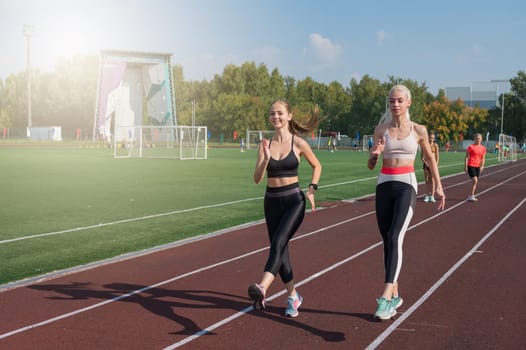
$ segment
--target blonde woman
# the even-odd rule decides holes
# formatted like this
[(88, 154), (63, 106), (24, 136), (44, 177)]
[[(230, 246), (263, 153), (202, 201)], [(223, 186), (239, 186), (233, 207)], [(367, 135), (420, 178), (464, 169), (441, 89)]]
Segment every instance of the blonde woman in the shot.
[(438, 200), (438, 210), (442, 210), (445, 205), (445, 198), (436, 161), (432, 153), (428, 138), (428, 132), (424, 126), (411, 121), (409, 113), (409, 108), (411, 104), (411, 94), (408, 88), (402, 85), (396, 85), (389, 92), (389, 107), (374, 131), (374, 142), (368, 161), (368, 168), (373, 170), (382, 154), (382, 168), (377, 180), (376, 195), (376, 213), (379, 230), (383, 240), (385, 277), (383, 290), (381, 296), (377, 300), (377, 309), (373, 317), (381, 319), (389, 319), (396, 315), (396, 309), (404, 302), (400, 296), (398, 280), (401, 270), (403, 253), (402, 249), (404, 237), (415, 208), (417, 189), (417, 182), (414, 170), (414, 164), (419, 144), (422, 149), (425, 161), (429, 166), (432, 177), (436, 185), (436, 193)]

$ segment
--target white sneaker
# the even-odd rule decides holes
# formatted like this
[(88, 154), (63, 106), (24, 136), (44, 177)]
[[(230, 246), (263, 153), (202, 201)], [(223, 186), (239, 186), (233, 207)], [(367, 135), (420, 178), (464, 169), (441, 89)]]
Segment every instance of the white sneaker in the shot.
[(435, 203), (436, 201), (434, 197), (435, 196), (429, 196), (429, 202)]
[(427, 195), (426, 194), (423, 201), (425, 202), (429, 202), (430, 200), (429, 196)]
[(474, 195), (470, 195), (469, 197), (468, 195), (467, 201), (474, 202), (478, 200)]

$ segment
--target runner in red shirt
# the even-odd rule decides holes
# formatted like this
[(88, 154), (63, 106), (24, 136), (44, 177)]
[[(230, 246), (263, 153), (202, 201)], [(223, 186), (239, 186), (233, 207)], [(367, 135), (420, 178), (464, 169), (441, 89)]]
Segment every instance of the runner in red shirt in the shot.
[(468, 147), (466, 151), (465, 164), (465, 170), (468, 174), (472, 180), (473, 185), (472, 186), (471, 195), (466, 199), (469, 201), (477, 201), (477, 198), (475, 196), (475, 192), (480, 174), (484, 169), (486, 149), (481, 143), (482, 141), (482, 136), (480, 133), (476, 133), (474, 143)]

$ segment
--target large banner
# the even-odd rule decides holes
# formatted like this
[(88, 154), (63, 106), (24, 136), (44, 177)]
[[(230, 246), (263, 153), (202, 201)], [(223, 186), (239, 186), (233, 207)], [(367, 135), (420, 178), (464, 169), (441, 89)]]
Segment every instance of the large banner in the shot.
[[(117, 51), (101, 51), (101, 63), (97, 94), (96, 113), (94, 120), (94, 139), (102, 139), (111, 143), (112, 138), (134, 139), (134, 132), (121, 135), (114, 135), (115, 126), (126, 126), (133, 130), (135, 126), (161, 125), (166, 126), (176, 126), (174, 95), (172, 87), (170, 54), (163, 54)], [(146, 110), (148, 115), (143, 115)]]

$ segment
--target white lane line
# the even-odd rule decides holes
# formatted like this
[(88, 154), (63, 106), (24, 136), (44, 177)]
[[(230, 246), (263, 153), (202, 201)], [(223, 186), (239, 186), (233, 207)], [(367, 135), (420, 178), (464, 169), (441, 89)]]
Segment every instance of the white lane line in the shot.
[(368, 350), (372, 350), (377, 348), (401, 323), (415, 312), (438, 288), (471, 256), (475, 253), (480, 246), (499, 229), (506, 220), (519, 208), (526, 202), (526, 198), (524, 198), (518, 205), (508, 212), (508, 214), (496, 225), (469, 251), (440, 278), (424, 295), (399, 317), (365, 349)]
[[(192, 335), (181, 340), (169, 346), (164, 348), (164, 350), (172, 350), (182, 346), (224, 325), (231, 321), (244, 315), (253, 310), (252, 305), (228, 317), (223, 319), (208, 327), (197, 332)], [(297, 288), (339, 267), (381, 245), (383, 242), (378, 242), (365, 249), (326, 268), (295, 284)], [(271, 301), (285, 294), (286, 290), (284, 289), (279, 292), (274, 294), (265, 300)]]
[[(64, 314), (52, 318), (44, 321), (23, 327), (17, 329), (6, 333), (0, 334), (1, 339), (61, 320), (123, 299), (166, 284), (171, 283), (179, 279), (204, 271), (253, 255), (268, 249), (268, 247), (264, 247), (247, 253), (215, 264), (209, 265), (204, 267), (172, 278), (114, 298), (83, 308)], [(294, 238), (293, 240), (300, 239), (353, 221), (364, 217), (373, 214), (374, 210), (370, 212), (330, 225)], [(436, 217), (440, 216), (466, 202), (465, 201), (436, 214), (422, 221), (426, 222)], [(510, 178), (503, 182), (492, 187), (484, 192), (500, 186), (520, 175), (526, 173), (524, 172)], [(362, 252), (371, 250), (382, 243), (379, 242), (356, 254), (361, 254)], [(322, 272), (317, 273), (308, 278), (314, 279), (321, 276)], [(422, 223), (418, 223), (408, 228), (409, 231)], [(304, 280), (297, 284), (299, 286), (308, 282)], [(283, 295), (284, 291), (280, 293), (276, 294), (273, 298)], [(237, 318), (233, 315), (226, 319), (231, 320)], [(330, 271), (331, 267), (321, 271)], [(197, 333), (206, 334), (204, 330)], [(352, 260), (353, 256), (346, 259)]]
[(79, 227), (57, 231), (37, 234), (15, 238), (10, 239), (0, 240), (0, 244), (4, 244), (19, 241), (36, 238), (57, 235), (68, 233), (116, 225), (126, 223), (162, 217), (172, 215), (207, 209), (236, 204), (261, 199), (263, 197), (258, 197), (256, 198), (251, 198), (227, 202), (192, 208), (173, 211), (169, 212), (150, 215), (114, 221), (112, 222), (102, 223), (86, 226)]
[[(78, 227), (56, 231), (36, 234), (14, 238), (8, 239), (0, 240), (0, 244), (5, 244), (30, 239), (51, 236), (99, 228), (121, 224), (157, 218), (167, 216), (191, 212), (201, 210), (237, 204), (263, 199), (263, 197), (256, 197), (252, 198), (249, 198), (203, 206), (192, 208), (178, 210), (169, 212), (161, 213), (138, 217), (91, 225)], [(372, 177), (368, 178), (364, 178), (338, 183), (331, 184), (320, 186), (320, 189), (325, 188), (344, 185), (376, 179), (376, 177)]]
[[(235, 319), (244, 315), (252, 310), (252, 307), (249, 307), (199, 331), (194, 334), (179, 341), (163, 349), (166, 350), (172, 350), (190, 342)], [(381, 241), (361, 251), (356, 254), (312, 275), (296, 284), (298, 287), (309, 282), (314, 279), (353, 259), (358, 256), (363, 254), (381, 245)], [(459, 206), (467, 203), (467, 199), (451, 207), (439, 212), (432, 216), (410, 226), (407, 231), (411, 230), (429, 221), (450, 211)], [(487, 189), (483, 193), (489, 191), (497, 187), (501, 186), (515, 178), (524, 174), (526, 171), (525, 171)], [(282, 290), (282, 291), (271, 296), (268, 300), (270, 301), (281, 295), (285, 294), (286, 290)], [(369, 215), (375, 211), (361, 215), (364, 216)], [(321, 229), (317, 231), (320, 231), (325, 229)]]
[[(5, 244), (25, 240), (44, 237), (88, 230), (110, 226), (127, 223), (151, 219), (167, 216), (207, 209), (237, 204), (256, 200), (260, 200), (264, 197), (253, 197), (255, 198), (250, 198), (232, 201), (197, 207), (150, 215), (139, 217), (125, 219), (109, 222), (85, 226), (44, 233), (35, 234), (31, 235), (8, 239), (0, 240), (0, 244)], [(376, 176), (372, 177), (362, 178), (349, 181), (320, 186), (320, 189), (351, 184), (360, 182), (369, 181), (376, 179)], [(460, 173), (442, 177), (445, 178), (460, 175)], [(502, 171), (509, 169), (507, 168), (499, 170)], [(497, 171), (489, 175), (500, 172)]]
[[(81, 313), (98, 308), (113, 302), (118, 301), (160, 286), (171, 283), (178, 280), (204, 271), (242, 259), (269, 249), (269, 246), (263, 248), (257, 249), (247, 253), (225, 260), (176, 276), (172, 278), (128, 293), (120, 296), (97, 303), (87, 307), (83, 308), (64, 314), (30, 325), (5, 333), (0, 334), (0, 339), (6, 338), (13, 335), (55, 322)], [(334, 228), (365, 217), (374, 213), (373, 211), (326, 226), (317, 230), (306, 233), (293, 238), (293, 240), (301, 239)]]

